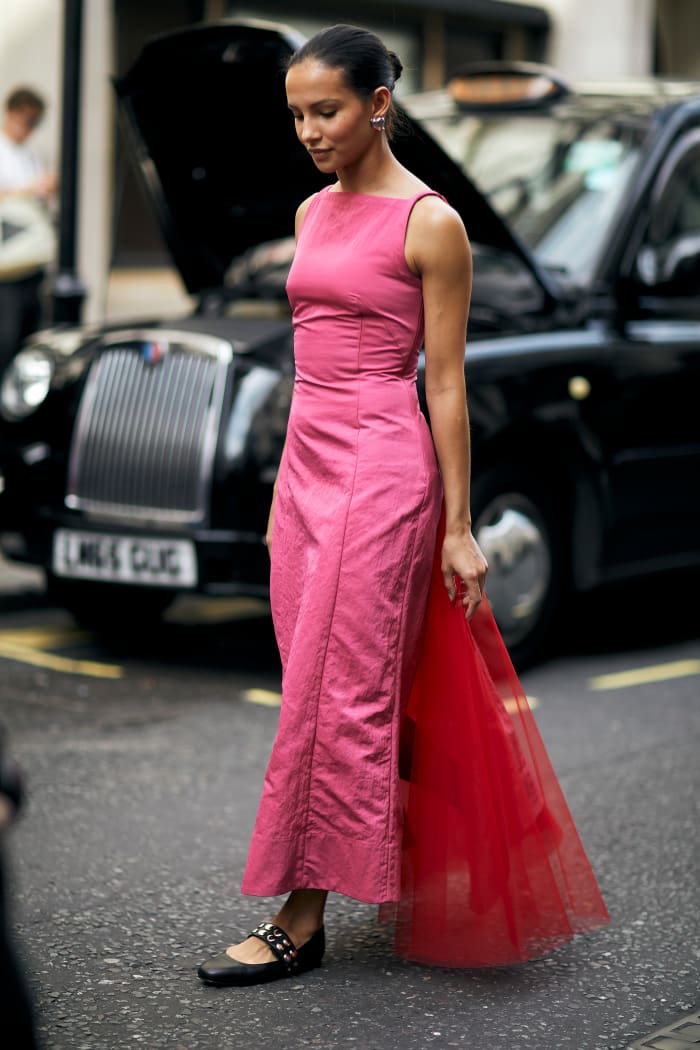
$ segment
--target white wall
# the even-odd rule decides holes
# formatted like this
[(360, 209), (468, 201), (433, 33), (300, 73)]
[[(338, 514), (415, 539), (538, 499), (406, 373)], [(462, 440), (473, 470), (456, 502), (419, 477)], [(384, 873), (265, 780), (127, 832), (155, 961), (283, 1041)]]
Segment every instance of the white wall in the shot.
[(81, 119), (79, 225), (79, 272), (89, 291), (83, 315), (86, 321), (97, 320), (105, 315), (107, 304), (107, 288), (112, 246), (113, 193), (115, 104), (111, 78), (115, 66), (112, 0), (84, 0), (82, 94)]
[(653, 62), (653, 29), (656, 0), (538, 0), (550, 13), (553, 25), (548, 61), (563, 74), (573, 80), (613, 80), (628, 76), (643, 76), (651, 73)]
[(57, 168), (60, 136), (60, 102), (62, 4), (59, 0), (0, 0), (0, 96), (3, 101), (10, 89), (19, 85), (25, 85), (38, 91), (44, 98), (48, 107), (44, 121), (32, 138), (32, 144), (45, 163), (52, 168)]
[[(110, 247), (111, 223), (113, 117), (112, 94), (109, 78), (112, 68), (112, 5), (110, 0), (85, 0), (83, 20), (83, 52), (81, 122), (78, 270), (89, 292), (84, 311), (85, 320), (97, 319), (104, 312)], [(57, 169), (59, 164), (61, 115), (63, 0), (0, 0), (0, 94), (3, 99), (12, 87), (22, 84), (35, 88), (45, 99), (48, 107), (45, 120), (32, 138), (32, 144), (48, 168)]]

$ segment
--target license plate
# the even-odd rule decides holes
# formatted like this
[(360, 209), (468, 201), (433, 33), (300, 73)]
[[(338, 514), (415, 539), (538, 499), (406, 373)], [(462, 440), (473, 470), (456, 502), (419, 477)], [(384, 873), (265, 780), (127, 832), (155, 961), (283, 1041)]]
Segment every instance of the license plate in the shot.
[(197, 585), (197, 562), (194, 544), (190, 541), (146, 537), (115, 535), (60, 529), (54, 534), (53, 553), (53, 571), (58, 576), (160, 587), (191, 588)]

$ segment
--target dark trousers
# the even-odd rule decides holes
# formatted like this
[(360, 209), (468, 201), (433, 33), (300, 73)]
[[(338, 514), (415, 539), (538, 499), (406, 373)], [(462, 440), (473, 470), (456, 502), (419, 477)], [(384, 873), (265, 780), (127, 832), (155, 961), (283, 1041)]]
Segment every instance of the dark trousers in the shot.
[(39, 291), (44, 275), (43, 272), (15, 281), (0, 281), (0, 376), (11, 358), (16, 354), (23, 340), (40, 326), (41, 306)]

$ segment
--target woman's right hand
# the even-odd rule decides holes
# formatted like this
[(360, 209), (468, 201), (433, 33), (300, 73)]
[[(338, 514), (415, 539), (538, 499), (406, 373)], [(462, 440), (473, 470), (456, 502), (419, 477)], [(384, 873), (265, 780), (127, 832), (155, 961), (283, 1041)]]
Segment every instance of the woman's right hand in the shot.
[(444, 582), (451, 602), (464, 605), (466, 620), (471, 619), (482, 600), (488, 566), (486, 559), (471, 531), (462, 529), (454, 531), (446, 531), (442, 551), (441, 566)]

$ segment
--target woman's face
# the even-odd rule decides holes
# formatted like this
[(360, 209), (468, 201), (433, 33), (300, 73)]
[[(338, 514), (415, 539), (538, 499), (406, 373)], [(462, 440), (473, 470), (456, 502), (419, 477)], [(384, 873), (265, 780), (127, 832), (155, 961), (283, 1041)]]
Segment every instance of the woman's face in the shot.
[(377, 135), (368, 121), (382, 104), (376, 93), (366, 100), (346, 85), (344, 71), (330, 67), (314, 59), (306, 59), (292, 66), (286, 75), (286, 88), (289, 107), (293, 115), (298, 138), (311, 155), (318, 169), (327, 174), (351, 166), (361, 158)]

